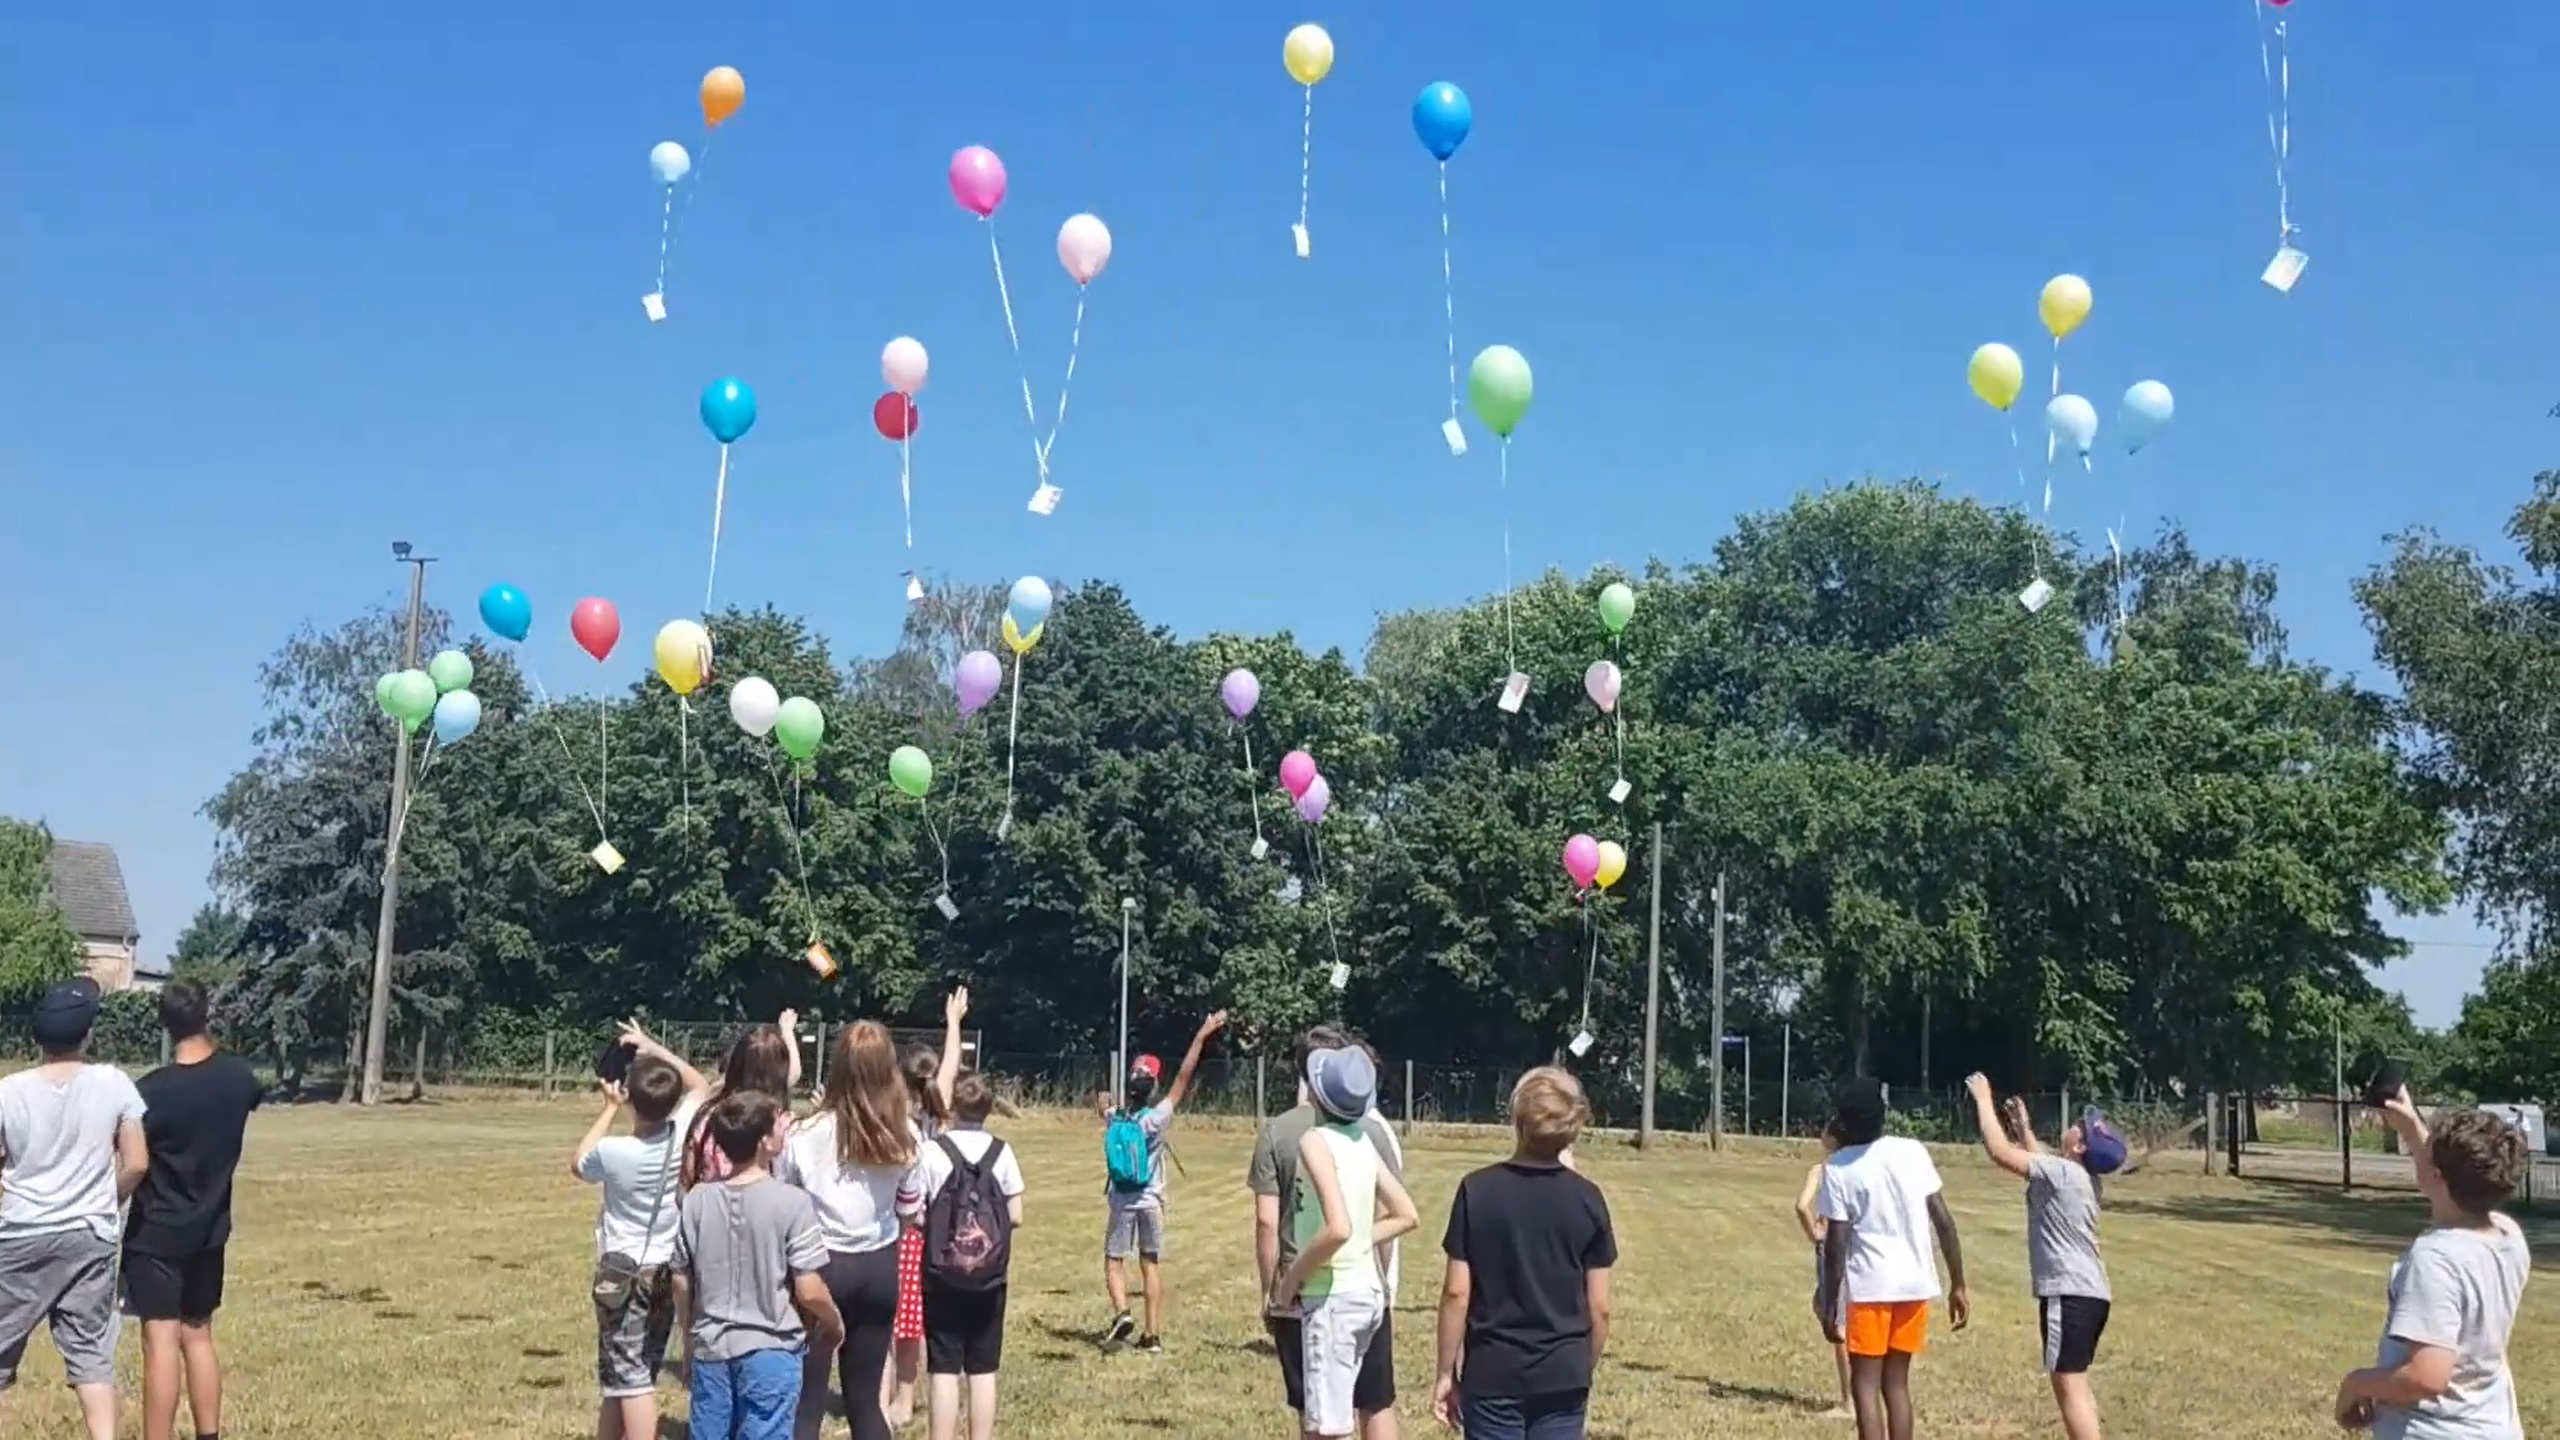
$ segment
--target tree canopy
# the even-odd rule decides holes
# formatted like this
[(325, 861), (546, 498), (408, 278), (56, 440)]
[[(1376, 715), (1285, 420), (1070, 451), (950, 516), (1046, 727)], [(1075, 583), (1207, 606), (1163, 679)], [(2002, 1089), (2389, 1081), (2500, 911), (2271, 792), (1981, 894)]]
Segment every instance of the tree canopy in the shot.
[(49, 896), (47, 861), (53, 843), (50, 832), (42, 825), (0, 817), (0, 1006), (19, 1010), (31, 1004), (48, 986), (79, 973), (80, 944)]

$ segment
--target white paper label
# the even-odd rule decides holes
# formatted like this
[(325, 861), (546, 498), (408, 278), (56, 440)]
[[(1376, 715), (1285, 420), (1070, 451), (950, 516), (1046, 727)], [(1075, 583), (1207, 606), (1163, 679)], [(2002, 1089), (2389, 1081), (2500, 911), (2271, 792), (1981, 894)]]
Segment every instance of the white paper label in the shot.
[(1631, 783), (1620, 777), (1608, 791), (1608, 797), (1613, 804), (1623, 804), (1631, 793)]
[(925, 597), (925, 591), (918, 577), (911, 573), (906, 577), (905, 596), (909, 602), (921, 602)]
[(1507, 679), (1497, 707), (1506, 713), (1519, 713), (1531, 684), (1531, 677), (1522, 672), (1513, 672)]
[(1046, 516), (1054, 513), (1062, 497), (1062, 490), (1053, 484), (1044, 483), (1039, 486), (1026, 506), (1030, 512)]
[(944, 893), (937, 896), (934, 903), (937, 910), (946, 921), (955, 920), (959, 912), (957, 905), (948, 894)]
[(2039, 613), (2051, 599), (2054, 593), (2052, 585), (2038, 577), (2021, 591), (2017, 597), (2020, 604), (2031, 614)]
[(1267, 855), (1269, 847), (1266, 839), (1257, 837), (1250, 849), (1250, 857), (1257, 861), (1264, 859)]
[(2289, 293), (2301, 276), (2308, 263), (2308, 255), (2288, 243), (2282, 245), (2261, 276), (2262, 282), (2282, 293)]
[(1568, 1051), (1577, 1058), (1584, 1056), (1589, 1050), (1594, 1042), (1594, 1036), (1586, 1030), (1579, 1031), (1568, 1044)]
[(1306, 225), (1294, 222), (1291, 227), (1296, 255), (1302, 260), (1309, 258), (1311, 246), (1310, 235)]
[(821, 980), (832, 979), (837, 971), (837, 963), (823, 943), (813, 939), (804, 953), (804, 958), (811, 969)]
[(1468, 451), (1463, 429), (1456, 417), (1452, 416), (1442, 420), (1441, 429), (1445, 441), (1452, 456), (1462, 456)]
[(616, 873), (625, 865), (625, 857), (608, 841), (603, 841), (589, 853), (592, 860), (607, 876)]
[(1348, 963), (1336, 962), (1331, 969), (1330, 978), (1331, 988), (1338, 992), (1346, 989), (1351, 973)]
[(666, 317), (666, 308), (662, 293), (653, 292), (642, 297), (642, 303), (649, 320), (653, 323), (662, 322)]

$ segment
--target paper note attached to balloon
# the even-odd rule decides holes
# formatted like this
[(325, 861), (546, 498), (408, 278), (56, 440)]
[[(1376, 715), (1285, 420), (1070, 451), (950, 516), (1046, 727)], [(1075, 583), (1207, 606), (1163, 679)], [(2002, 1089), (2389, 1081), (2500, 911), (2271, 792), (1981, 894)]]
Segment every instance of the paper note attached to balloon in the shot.
[(1577, 1058), (1584, 1056), (1590, 1049), (1596, 1039), (1587, 1029), (1578, 1031), (1568, 1046), (1570, 1053)]
[(1350, 968), (1347, 963), (1337, 962), (1332, 967), (1330, 974), (1330, 984), (1332, 989), (1338, 992), (1346, 990), (1350, 974)]
[(2301, 276), (2308, 263), (2308, 255), (2286, 242), (2281, 245), (2275, 256), (2261, 276), (2262, 282), (2282, 293), (2289, 293)]
[(1525, 673), (1514, 671), (1508, 676), (1497, 706), (1505, 713), (1519, 713), (1531, 684), (1531, 677)]
[(2051, 599), (2054, 593), (2053, 587), (2045, 580), (2037, 577), (2018, 596), (2019, 603), (2031, 614), (2039, 613)]
[(603, 841), (590, 852), (590, 858), (606, 875), (616, 874), (625, 864), (625, 857), (608, 841)]

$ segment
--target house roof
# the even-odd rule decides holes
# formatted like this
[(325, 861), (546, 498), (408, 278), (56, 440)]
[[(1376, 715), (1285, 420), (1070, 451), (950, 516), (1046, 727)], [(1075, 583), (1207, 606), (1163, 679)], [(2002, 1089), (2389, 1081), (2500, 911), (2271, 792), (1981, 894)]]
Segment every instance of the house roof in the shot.
[(74, 934), (85, 940), (123, 942), (137, 937), (137, 929), (127, 890), (115, 850), (107, 844), (56, 840), (51, 847), (48, 860), (51, 895)]

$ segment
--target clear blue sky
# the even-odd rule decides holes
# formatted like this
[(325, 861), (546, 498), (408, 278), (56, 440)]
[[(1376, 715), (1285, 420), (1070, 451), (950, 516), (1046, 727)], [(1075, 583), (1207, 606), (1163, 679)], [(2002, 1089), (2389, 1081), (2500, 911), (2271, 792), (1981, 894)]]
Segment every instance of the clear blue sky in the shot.
[[(1460, 352), (1507, 341), (1535, 365), (1539, 395), (1512, 457), (1519, 569), (1701, 556), (1737, 513), (1859, 475), (1928, 474), (1967, 494), (2017, 498), (1999, 422), (1964, 393), (1963, 360), (1984, 339), (2017, 344), (2041, 393), (2035, 291), (2056, 271), (2090, 277), (2097, 311), (2065, 350), (2065, 378), (2111, 419), (2123, 386), (2156, 376), (2178, 393), (2177, 429), (2140, 459), (2063, 483), (2055, 519), (2083, 529), (2182, 517), (2206, 547), (2277, 562), (2297, 648), (2337, 667), (2372, 668), (2346, 584), (2413, 520), (2488, 541), (2550, 450), (2559, 97), (2530, 56), (2560, 52), (2560, 12), (2547, 5), (2294, 4), (2294, 209), (2314, 264), (2289, 299), (2258, 285), (2276, 230), (2257, 46), (2244, 4), (1620, 5), (1573, 24), (1551, 5), (1282, 7), (1154, 3), (1070, 9), (1005, 1), (970, 14), (825, 5), (39, 7), (13, 21), (20, 89), (6, 249), (6, 524), (0, 567), (19, 680), (0, 718), (0, 809), (119, 847), (153, 953), (202, 899), (212, 834), (194, 810), (248, 754), (254, 666), (289, 629), (397, 597), (392, 538), (439, 556), (430, 595), (451, 607), (505, 578), (541, 607), (536, 659), (555, 680), (598, 676), (565, 635), (566, 607), (588, 592), (617, 599), (630, 632), (605, 677), (634, 678), (657, 623), (699, 610), (715, 455), (694, 404), (714, 376), (745, 377), (763, 401), (732, 484), (720, 596), (808, 613), (849, 652), (887, 645), (901, 613), (895, 453), (868, 428), (881, 344), (911, 332), (935, 358), (916, 456), (919, 559), (962, 576), (1110, 577), (1181, 632), (1281, 629), (1357, 650), (1377, 612), (1486, 594), (1501, 573), (1492, 447), (1447, 457), (1436, 199), (1407, 108), (1427, 81), (1465, 86), (1477, 127), (1452, 167)], [(1067, 502), (1053, 519), (1025, 513), (1033, 466), (981, 231), (943, 187), (950, 152), (978, 142), (1004, 155), (1013, 191), (999, 218), (1035, 387), (1053, 395), (1073, 299), (1051, 241), (1068, 213), (1097, 211), (1115, 234), (1055, 463)], [(636, 303), (654, 271), (660, 198), (643, 160), (656, 140), (700, 141), (697, 79), (722, 62), (746, 74), (747, 107), (720, 135), (673, 264), (670, 321), (653, 330)], [(1278, 64), (1282, 34), (1304, 18), (1330, 26), (1340, 58), (1316, 97), (1312, 262), (1292, 257), (1301, 95)], [(2462, 918), (2417, 922), (2433, 944), (2392, 976), (2442, 1022), (2480, 963), (2479, 934)]]

